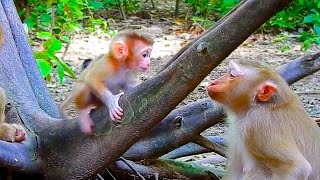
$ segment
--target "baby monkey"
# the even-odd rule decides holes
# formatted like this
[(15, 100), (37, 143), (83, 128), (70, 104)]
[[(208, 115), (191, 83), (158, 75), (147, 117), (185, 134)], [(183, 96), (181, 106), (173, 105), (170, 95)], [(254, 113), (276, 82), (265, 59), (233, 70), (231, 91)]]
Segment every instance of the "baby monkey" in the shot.
[(112, 121), (120, 121), (123, 115), (123, 109), (119, 106), (118, 101), (123, 92), (127, 91), (137, 85), (134, 80), (135, 80), (137, 72), (143, 72), (147, 71), (150, 65), (150, 57), (154, 41), (152, 36), (144, 31), (138, 30), (125, 30), (118, 33), (113, 39), (110, 44), (109, 51), (107, 54), (103, 55), (92, 61), (84, 71), (80, 75), (80, 76), (73, 86), (71, 91), (64, 102), (60, 106), (60, 110), (63, 114), (65, 118), (67, 117), (66, 108), (71, 101), (75, 101), (76, 108), (79, 116), (81, 131), (88, 135), (92, 135), (92, 130), (93, 122), (89, 114), (91, 107), (98, 107), (104, 104), (108, 107), (110, 117)]

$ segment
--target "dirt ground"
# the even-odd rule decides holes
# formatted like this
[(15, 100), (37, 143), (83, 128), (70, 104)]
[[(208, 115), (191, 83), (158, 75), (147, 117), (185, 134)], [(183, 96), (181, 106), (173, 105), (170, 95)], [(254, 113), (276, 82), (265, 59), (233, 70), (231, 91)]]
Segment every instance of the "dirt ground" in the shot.
[[(173, 18), (163, 18), (166, 17), (172, 17), (172, 6), (168, 5), (154, 11), (148, 11), (152, 18), (147, 20), (137, 16), (130, 16), (127, 21), (116, 20), (116, 22), (110, 24), (109, 28), (113, 30), (117, 29), (119, 30), (129, 28), (145, 28), (155, 36), (156, 38), (152, 55), (152, 61), (150, 70), (145, 74), (140, 75), (139, 78), (143, 81), (147, 80), (155, 76), (160, 69), (188, 42), (196, 36), (192, 30), (188, 29), (185, 30), (186, 24), (177, 23)], [(320, 46), (314, 46), (307, 51), (301, 50), (301, 45), (297, 42), (293, 41), (284, 43), (273, 43), (275, 36), (271, 35), (255, 34), (251, 36), (240, 46), (225, 60), (204, 79), (199, 85), (179, 106), (184, 105), (202, 98), (206, 98), (207, 96), (205, 89), (209, 82), (214, 79), (225, 73), (228, 61), (235, 59), (251, 59), (267, 63), (275, 67), (279, 66), (302, 55), (314, 52), (319, 50)], [(67, 63), (71, 65), (77, 75), (81, 72), (81, 66), (83, 61), (88, 58), (94, 58), (102, 54), (107, 52), (108, 45), (110, 41), (110, 36), (100, 31), (93, 33), (88, 33), (82, 32), (74, 36), (64, 58)], [(293, 84), (292, 88), (302, 100), (304, 105), (311, 116), (315, 118), (320, 116), (320, 71)], [(64, 84), (60, 85), (54, 82), (47, 85), (53, 97), (58, 104), (65, 99), (66, 96), (71, 89), (74, 79), (66, 78)], [(224, 133), (225, 129), (223, 124), (219, 124), (205, 131), (204, 134), (209, 135), (220, 135)], [(285, 52), (281, 52), (280, 48), (290, 43), (291, 49)], [(159, 12), (168, 13), (164, 8), (171, 8), (171, 13), (162, 16)], [(32, 49), (37, 50), (41, 49), (40, 45), (35, 45)], [(72, 116), (76, 115), (72, 107), (69, 113)], [(58, 56), (62, 56), (63, 50)]]
[[(207, 97), (205, 89), (209, 82), (214, 79), (225, 73), (226, 69), (226, 64), (233, 59), (251, 59), (270, 64), (272, 66), (277, 67), (285, 63), (302, 55), (318, 51), (320, 47), (315, 46), (306, 52), (302, 51), (300, 43), (293, 41), (290, 42), (292, 48), (284, 53), (279, 50), (284, 45), (281, 43), (272, 43), (276, 36), (268, 35), (255, 34), (251, 36), (228, 57), (224, 60), (222, 64), (212, 71), (199, 85), (179, 106)], [(134, 23), (141, 25), (152, 33), (156, 38), (152, 55), (152, 61), (150, 70), (146, 73), (139, 76), (142, 81), (146, 80), (155, 76), (160, 69), (188, 42), (192, 39), (190, 32), (179, 33), (175, 30), (181, 27), (174, 24), (169, 20), (165, 23), (161, 20), (155, 21), (148, 23), (149, 20), (141, 20), (136, 17), (132, 17), (122, 26), (130, 28)], [(74, 70), (78, 76), (81, 71), (81, 65), (84, 60), (88, 58), (94, 58), (102, 54), (107, 52), (108, 45), (110, 41), (110, 36), (100, 32), (91, 34), (85, 33), (78, 34), (74, 36), (64, 59)], [(320, 117), (320, 71), (293, 84), (292, 89), (299, 95), (308, 111), (312, 117)], [(47, 85), (56, 102), (59, 103), (64, 99), (70, 90), (75, 79), (67, 78), (62, 86), (54, 82)], [(38, 46), (34, 46), (34, 49), (42, 49)], [(62, 52), (57, 56), (62, 56)], [(114, 28), (111, 24), (110, 28)], [(117, 27), (120, 26), (118, 22)]]

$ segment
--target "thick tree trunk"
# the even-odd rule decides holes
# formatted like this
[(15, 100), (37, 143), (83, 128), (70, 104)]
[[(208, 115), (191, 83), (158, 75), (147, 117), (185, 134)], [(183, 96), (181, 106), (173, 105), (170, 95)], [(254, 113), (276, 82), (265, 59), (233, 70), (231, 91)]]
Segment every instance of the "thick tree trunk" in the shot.
[[(29, 42), (23, 27), (19, 18), (16, 13), (16, 9), (14, 5), (13, 1), (7, 0), (2, 0), (1, 15), (0, 17), (5, 17), (8, 19), (1, 18), (1, 24), (6, 31), (4, 36), (6, 41), (3, 49), (6, 56), (10, 55), (10, 58), (6, 58), (1, 56), (3, 59), (9, 59), (15, 65), (11, 67), (18, 67), (19, 71), (24, 73), (22, 74), (17, 74), (20, 72), (16, 71), (17, 75), (15, 77), (19, 78), (18, 83), (22, 75), (25, 74), (25, 77), (28, 82), (26, 85), (31, 86), (33, 93), (29, 95), (34, 95), (37, 101), (33, 101), (30, 103), (37, 103), (46, 113), (52, 117), (59, 118), (59, 113), (58, 109), (50, 95), (48, 90), (47, 90), (45, 82), (40, 73), (37, 66), (33, 56), (33, 53), (29, 44), (27, 43)], [(20, 87), (26, 88), (19, 83)], [(8, 71), (12, 72), (13, 68)], [(7, 30), (11, 29), (11, 31)], [(20, 90), (19, 88), (16, 90)], [(5, 72), (1, 73), (4, 74)], [(11, 75), (14, 76), (15, 74)], [(23, 95), (26, 96), (26, 94)]]
[[(124, 153), (136, 142), (144, 136), (187, 96), (210, 72), (215, 67), (261, 25), (291, 1), (287, 0), (243, 0), (240, 5), (213, 29), (207, 32), (199, 39), (190, 44), (188, 49), (183, 49), (171, 65), (155, 77), (141, 84), (132, 92), (125, 94), (120, 100), (120, 104), (124, 109), (125, 116), (120, 126), (115, 126), (110, 123), (106, 107), (97, 110), (92, 113), (95, 125), (95, 134), (89, 137), (82, 134), (79, 130), (76, 119), (67, 121), (58, 121), (52, 117), (57, 117), (57, 111), (47, 93), (37, 93), (38, 87), (44, 87), (44, 82), (39, 79), (33, 77), (36, 66), (32, 57), (28, 56), (25, 60), (21, 60), (24, 55), (17, 44), (21, 43), (24, 48), (30, 48), (26, 43), (12, 38), (11, 31), (15, 30), (21, 32), (13, 36), (17, 39), (22, 32), (22, 24), (16, 20), (17, 14), (12, 10), (13, 2), (2, 0), (2, 5), (0, 11), (0, 17), (7, 17), (0, 19), (1, 24), (5, 30), (5, 45), (0, 51), (0, 68), (1, 72), (0, 77), (1, 85), (5, 87), (10, 98), (15, 102), (24, 124), (38, 135), (28, 134), (29, 139), (20, 145), (29, 147), (36, 153), (34, 159), (27, 158), (28, 154), (18, 160), (34, 162), (37, 166), (41, 160), (46, 178), (53, 179), (64, 179), (87, 178), (102, 170)], [(17, 153), (23, 153), (23, 148), (17, 149)], [(4, 163), (10, 163), (0, 159)], [(30, 85), (35, 83), (39, 85)], [(42, 88), (41, 92), (46, 90)]]

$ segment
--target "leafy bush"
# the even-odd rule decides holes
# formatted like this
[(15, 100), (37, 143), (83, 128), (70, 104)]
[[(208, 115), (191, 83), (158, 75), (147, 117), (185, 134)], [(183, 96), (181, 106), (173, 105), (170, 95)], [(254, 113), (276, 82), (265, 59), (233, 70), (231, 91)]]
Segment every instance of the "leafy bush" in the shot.
[(282, 31), (298, 31), (298, 36), (296, 36), (296, 39), (302, 42), (302, 46), (305, 51), (313, 44), (320, 44), (320, 16), (319, 12), (320, 6), (320, 2), (317, 0), (295, 0), (291, 5), (282, 11), (276, 14), (276, 16), (271, 19), (268, 23), (271, 26), (278, 27)]
[[(27, 0), (28, 4), (28, 7), (20, 10), (19, 13), (22, 18), (27, 25), (29, 30), (37, 32), (35, 37), (44, 40), (43, 46), (43, 50), (39, 52), (34, 52), (34, 55), (41, 73), (44, 78), (48, 81), (52, 80), (52, 73), (54, 69), (56, 70), (60, 84), (62, 83), (65, 76), (65, 74), (75, 79), (76, 77), (72, 69), (61, 59), (56, 56), (56, 53), (62, 49), (64, 43), (70, 43), (70, 37), (72, 33), (77, 32), (81, 29), (80, 20), (88, 18), (83, 12), (88, 11), (93, 8), (84, 0), (51, 0), (47, 1), (35, 0)], [(30, 8), (30, 13), (27, 12), (26, 8)]]
[[(320, 0), (294, 0), (287, 8), (282, 11), (278, 13), (272, 18), (264, 25), (259, 29), (265, 31), (270, 31), (270, 29), (275, 28), (281, 32), (277, 39), (273, 42), (283, 42), (288, 40), (294, 38), (302, 42), (302, 46), (305, 51), (313, 44), (320, 44)], [(194, 11), (194, 13), (197, 17), (192, 18), (193, 21), (197, 21), (206, 22), (205, 20), (208, 18), (208, 14), (218, 15), (219, 18), (224, 15), (241, 0), (187, 0), (185, 1)], [(288, 33), (283, 33), (286, 31), (297, 34), (289, 38), (284, 36), (288, 36)], [(287, 44), (280, 50), (287, 50), (291, 47)], [(198, 15), (202, 15), (204, 17), (199, 17)]]
[(237, 4), (241, 0), (185, 0), (186, 4), (191, 7), (194, 11), (194, 15), (201, 15), (205, 17), (206, 17), (214, 12), (218, 12), (219, 16), (221, 17), (224, 15)]

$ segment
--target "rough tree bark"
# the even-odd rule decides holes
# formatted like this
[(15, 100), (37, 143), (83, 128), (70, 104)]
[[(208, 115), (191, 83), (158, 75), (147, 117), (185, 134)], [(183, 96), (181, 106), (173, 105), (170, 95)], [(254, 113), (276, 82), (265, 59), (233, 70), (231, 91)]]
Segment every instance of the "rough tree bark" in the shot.
[(102, 170), (117, 159), (124, 153), (136, 142), (143, 137), (181, 102), (212, 70), (251, 34), (261, 25), (290, 2), (290, 0), (244, 0), (216, 26), (208, 31), (202, 36), (182, 50), (178, 54), (169, 66), (155, 77), (141, 84), (134, 90), (121, 97), (120, 104), (124, 109), (125, 115), (121, 126), (115, 126), (110, 123), (106, 107), (96, 110), (91, 114), (95, 124), (95, 134), (90, 137), (83, 135), (79, 130), (76, 119), (67, 121), (57, 119), (58, 113), (56, 106), (53, 102), (38, 71), (20, 21), (15, 10), (12, 1), (2, 0), (0, 10), (0, 22), (5, 31), (5, 44), (0, 50), (0, 85), (4, 87), (17, 110), (21, 118), (22, 123), (29, 129), (28, 140), (21, 144), (9, 144), (1, 141), (0, 165), (26, 172), (43, 172), (45, 177), (49, 179), (64, 179), (87, 178)]

